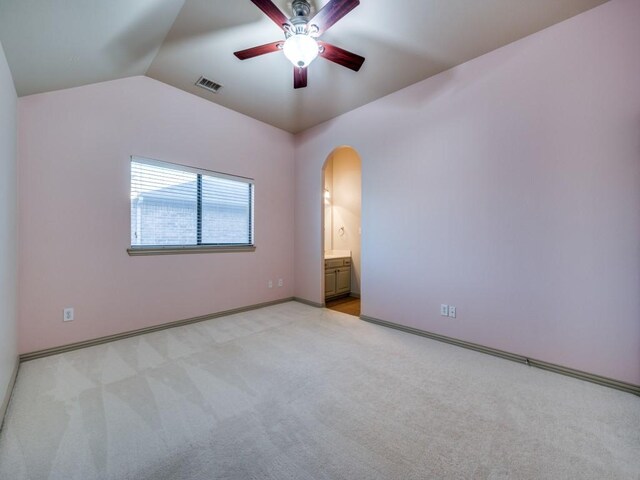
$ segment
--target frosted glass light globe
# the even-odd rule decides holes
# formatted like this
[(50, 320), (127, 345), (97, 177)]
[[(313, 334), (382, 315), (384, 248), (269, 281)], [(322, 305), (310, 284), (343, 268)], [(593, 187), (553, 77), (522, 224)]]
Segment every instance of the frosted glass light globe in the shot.
[(284, 43), (283, 50), (285, 55), (296, 67), (305, 68), (319, 55), (319, 47), (315, 39), (305, 34), (297, 34), (289, 37)]

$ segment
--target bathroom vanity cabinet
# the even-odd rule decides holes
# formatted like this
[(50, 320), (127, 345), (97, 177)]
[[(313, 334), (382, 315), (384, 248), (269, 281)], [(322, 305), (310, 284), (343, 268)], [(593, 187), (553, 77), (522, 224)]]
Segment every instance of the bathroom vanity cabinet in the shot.
[(339, 296), (348, 295), (351, 290), (351, 257), (346, 257), (344, 258), (339, 258), (325, 259), (325, 299), (327, 299)]

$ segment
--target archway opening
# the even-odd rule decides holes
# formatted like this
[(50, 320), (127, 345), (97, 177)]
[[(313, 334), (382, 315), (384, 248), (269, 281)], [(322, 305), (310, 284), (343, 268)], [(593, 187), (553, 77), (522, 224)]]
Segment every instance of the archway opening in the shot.
[(361, 246), (362, 178), (362, 163), (358, 152), (350, 146), (341, 146), (332, 151), (325, 161), (323, 168), (322, 230), (324, 286), (324, 299), (326, 307), (359, 317), (361, 308), (361, 287), (362, 279)]

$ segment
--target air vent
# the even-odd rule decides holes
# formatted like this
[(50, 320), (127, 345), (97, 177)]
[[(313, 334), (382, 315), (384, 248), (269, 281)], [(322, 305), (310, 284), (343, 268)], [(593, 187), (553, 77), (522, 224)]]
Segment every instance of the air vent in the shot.
[(204, 77), (200, 77), (200, 78), (196, 83), (195, 85), (209, 91), (213, 93), (218, 93), (222, 87), (223, 86), (215, 82)]

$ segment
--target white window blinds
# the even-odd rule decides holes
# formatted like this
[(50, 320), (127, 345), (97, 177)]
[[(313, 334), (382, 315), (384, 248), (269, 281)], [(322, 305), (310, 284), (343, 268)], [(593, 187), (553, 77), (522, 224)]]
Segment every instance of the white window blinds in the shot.
[(131, 247), (252, 246), (254, 242), (253, 233), (254, 188), (253, 181), (249, 179), (152, 160), (132, 157), (131, 164)]

